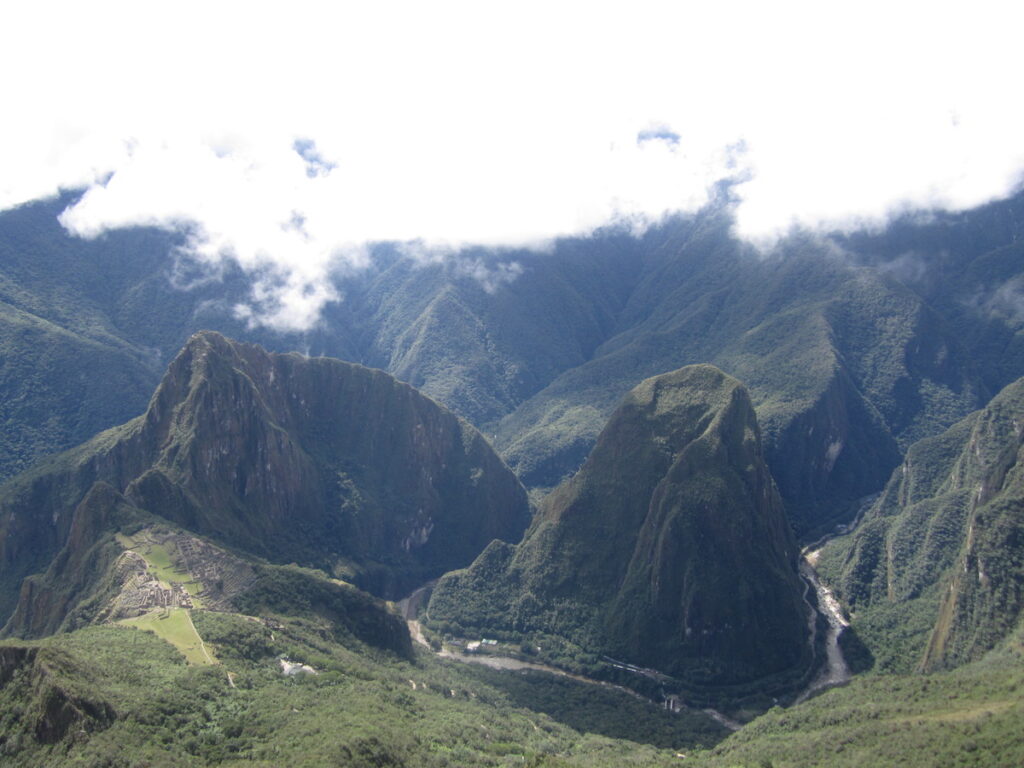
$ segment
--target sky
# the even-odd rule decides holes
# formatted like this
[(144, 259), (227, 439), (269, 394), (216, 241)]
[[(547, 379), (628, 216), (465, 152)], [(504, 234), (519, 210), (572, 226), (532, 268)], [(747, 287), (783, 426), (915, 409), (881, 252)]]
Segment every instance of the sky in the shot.
[(640, 228), (672, 212), (697, 210), (722, 178), (734, 181), (737, 235), (765, 245), (794, 227), (815, 230), (877, 225), (911, 208), (961, 210), (1012, 193), (1024, 175), (1024, 101), (1020, 97), (1019, 31), (1024, 28), (1024, 4), (1004, 2), (576, 2), (260, 3), (50, 2), (39, 0), (0, 10), (0, 62), (4, 116), (0, 123), (0, 210), (73, 188), (87, 191), (60, 219), (70, 234), (88, 238), (118, 227), (149, 224), (188, 232), (191, 255), (212, 264), (229, 257), (248, 269), (274, 274), (239, 311), (254, 322), (292, 331), (310, 327), (335, 295), (327, 275), (366, 266), (368, 242), (399, 241), (420, 258), (448, 258), (467, 245), (542, 247), (558, 236), (584, 234), (613, 221)]

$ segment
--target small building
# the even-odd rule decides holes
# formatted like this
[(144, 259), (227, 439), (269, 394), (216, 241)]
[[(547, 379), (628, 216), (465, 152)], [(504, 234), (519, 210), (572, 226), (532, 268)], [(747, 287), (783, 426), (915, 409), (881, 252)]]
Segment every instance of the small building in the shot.
[(282, 673), (286, 676), (296, 676), (300, 674), (318, 674), (314, 668), (305, 664), (292, 662), (284, 657), (278, 658), (282, 669)]

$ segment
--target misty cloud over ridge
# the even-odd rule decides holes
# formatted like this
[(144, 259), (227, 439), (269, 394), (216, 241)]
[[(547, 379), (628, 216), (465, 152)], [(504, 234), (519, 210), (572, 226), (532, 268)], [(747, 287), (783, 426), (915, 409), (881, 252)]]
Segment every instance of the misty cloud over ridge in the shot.
[[(358, 11), (298, 3), (285, 12), (228, 3), (213, 6), (187, 2), (151, 18), (129, 3), (38, 4), (8, 12), (0, 37), (0, 66), (13, 77), (0, 149), (0, 209), (75, 187), (88, 190), (60, 219), (73, 234), (89, 238), (113, 228), (142, 224), (187, 229), (193, 258), (212, 265), (227, 256), (262, 277), (250, 304), (237, 310), (253, 322), (290, 330), (309, 328), (336, 294), (328, 276), (366, 266), (368, 242), (409, 242), (420, 259), (451, 255), (470, 244), (494, 247), (536, 246), (618, 220), (641, 226), (672, 212), (697, 210), (720, 179), (733, 179), (738, 235), (767, 242), (794, 227), (830, 229), (877, 223), (913, 207), (964, 209), (1010, 193), (1024, 168), (1024, 107), (1016, 97), (1016, 38), (1024, 13), (1001, 4), (871, 4), (829, 9), (819, 3), (749, 4), (517, 4), (503, 8), (467, 3), (383, 5)], [(494, 291), (514, 276), (467, 263), (459, 267)]]

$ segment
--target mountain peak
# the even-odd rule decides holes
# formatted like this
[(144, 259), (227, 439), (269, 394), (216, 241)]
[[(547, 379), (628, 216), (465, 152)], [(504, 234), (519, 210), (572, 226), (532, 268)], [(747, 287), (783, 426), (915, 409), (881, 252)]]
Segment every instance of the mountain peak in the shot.
[(0, 499), (0, 543), (7, 561), (0, 565), (0, 581), (14, 583), (39, 570), (67, 544), (74, 510), (96, 482), (105, 483), (136, 507), (223, 545), (280, 563), (297, 563), (316, 567), (383, 597), (391, 598), (453, 568), (466, 565), (493, 539), (517, 540), (530, 519), (525, 490), (478, 432), (432, 400), (383, 372), (336, 360), (274, 353), (206, 331), (194, 335), (170, 364), (143, 417), (104, 434), (58, 458)]
[(657, 669), (693, 686), (737, 685), (775, 676), (781, 689), (802, 675), (808, 663), (805, 608), (796, 567), (797, 550), (761, 451), (759, 431), (747, 391), (739, 382), (711, 365), (695, 365), (645, 380), (630, 392), (610, 419), (583, 467), (544, 501), (524, 541), (513, 551), (485, 552), (469, 570), (445, 576), (430, 603), (430, 619), (490, 630), (537, 632), (560, 636), (586, 651)]

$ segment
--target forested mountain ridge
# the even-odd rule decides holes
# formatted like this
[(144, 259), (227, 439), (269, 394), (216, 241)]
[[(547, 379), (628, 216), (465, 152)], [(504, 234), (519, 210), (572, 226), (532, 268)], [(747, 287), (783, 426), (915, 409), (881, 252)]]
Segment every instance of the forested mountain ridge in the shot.
[[(296, 349), (382, 368), (413, 384), (494, 436), (498, 450), (529, 487), (551, 487), (577, 469), (618, 400), (642, 379), (692, 363), (711, 362), (748, 384), (764, 432), (766, 453), (791, 517), (800, 531), (820, 527), (826, 518), (847, 516), (856, 498), (880, 489), (906, 446), (919, 437), (934, 434), (984, 404), (991, 394), (1024, 372), (1020, 196), (973, 211), (899, 220), (884, 232), (829, 236), (793, 235), (765, 256), (733, 237), (727, 195), (698, 215), (665, 220), (638, 239), (616, 229), (556, 242), (549, 252), (468, 250), (444, 259), (420, 261), (385, 243), (373, 248), (368, 269), (334, 278), (342, 301), (327, 305), (321, 323), (307, 333), (279, 333), (248, 327), (232, 308), (249, 297), (252, 279), (228, 262), (214, 271), (180, 256), (181, 238), (145, 228), (111, 233), (89, 242), (62, 232), (55, 217), (73, 198), (31, 204), (0, 215), (0, 301), (4, 312), (0, 372), (0, 403), (7, 426), (0, 452), (0, 471), (8, 476), (44, 453), (72, 445), (141, 411), (164, 366), (193, 331), (209, 326), (281, 351)], [(119, 398), (96, 389), (98, 365), (119, 384)]]
[(830, 543), (820, 555), (824, 571), (855, 615), (854, 625), (882, 666), (898, 670), (950, 668), (981, 657), (1009, 635), (1020, 623), (1022, 609), (1024, 510), (1024, 378), (1004, 388), (983, 410), (975, 412), (940, 435), (914, 443), (880, 496), (853, 532)]
[[(78, 241), (61, 230), (56, 217), (74, 195), (0, 213), (0, 475), (11, 476), (45, 455), (150, 411), (20, 475), (0, 490), (0, 595), (8, 635), (54, 637), (0, 642), (0, 758), (16, 765), (63, 765), (68, 757), (116, 766), (124, 743), (155, 765), (215, 765), (238, 758), (257, 764), (480, 765), (677, 764), (675, 750), (716, 743), (724, 732), (697, 709), (678, 715), (609, 688), (534, 675), (482, 678), (416, 650), (392, 606), (337, 581), (338, 576), (389, 597), (479, 555), (474, 566), (443, 581), (439, 601), (461, 575), (473, 572), (494, 614), (532, 578), (537, 588), (512, 611), (512, 638), (531, 622), (576, 641), (601, 637), (587, 653), (669, 668), (717, 703), (719, 687), (767, 680), (792, 690), (806, 669), (806, 617), (792, 565), (797, 543), (778, 510), (806, 537), (849, 517), (863, 494), (886, 489), (855, 532), (826, 546), (820, 566), (854, 613), (844, 644), (851, 665), (870, 674), (789, 710), (770, 712), (709, 753), (689, 752), (696, 764), (862, 764), (871, 757), (899, 764), (1013, 764), (1023, 717), (1019, 609), (1019, 379), (1024, 373), (1024, 194), (959, 214), (907, 215), (883, 229), (824, 236), (796, 232), (765, 254), (734, 238), (727, 195), (697, 215), (666, 219), (639, 237), (614, 229), (559, 241), (545, 251), (473, 249), (421, 260), (388, 243), (373, 246), (367, 269), (332, 277), (341, 296), (308, 333), (280, 333), (249, 325), (233, 307), (251, 300), (253, 277), (231, 264), (203, 268), (181, 253), (186, 237), (141, 227)], [(609, 419), (623, 396), (648, 376), (707, 361), (703, 394), (732, 393), (675, 467), (635, 419)], [(582, 471), (545, 500), (525, 545), (512, 546), (528, 515), (523, 489), (474, 431), (380, 371), (297, 355), (276, 356), (196, 329), (210, 327), (277, 349), (340, 357), (394, 372), (481, 426), (537, 495), (608, 451), (622, 460)], [(549, 535), (563, 517), (613, 527), (635, 498), (582, 491), (625, 473), (664, 470), (649, 522), (602, 537), (582, 524), (561, 538)], [(144, 587), (180, 596), (201, 581), (205, 606), (121, 619)], [(199, 646), (180, 651), (128, 627), (178, 623), (188, 609)], [(760, 523), (731, 526), (686, 504), (704, 494), (711, 509), (756, 507)], [(541, 550), (530, 540), (574, 540), (580, 549), (550, 547), (507, 580), (517, 553)], [(195, 553), (213, 571), (152, 587)], [(323, 674), (302, 679), (281, 675), (279, 655), (312, 664)], [(733, 606), (699, 602), (755, 573)], [(572, 513), (581, 497), (617, 507), (592, 521)], [(505, 499), (509, 525), (476, 525)], [(578, 734), (595, 731), (673, 749), (665, 751)], [(701, 613), (712, 644), (686, 646)], [(684, 520), (715, 535), (674, 537)], [(361, 466), (347, 439), (368, 436)], [(443, 538), (439, 521), (452, 509), (459, 515)], [(350, 433), (333, 428), (341, 417), (359, 421)], [(216, 657), (212, 667), (194, 667), (199, 652)], [(716, 584), (691, 590), (696, 571)], [(533, 654), (517, 640), (499, 652)], [(594, 553), (633, 547), (624, 558)], [(542, 709), (577, 731), (537, 716)], [(428, 501), (406, 509), (397, 497)], [(453, 467), (462, 480), (437, 481)], [(657, 700), (656, 680), (640, 688)]]

